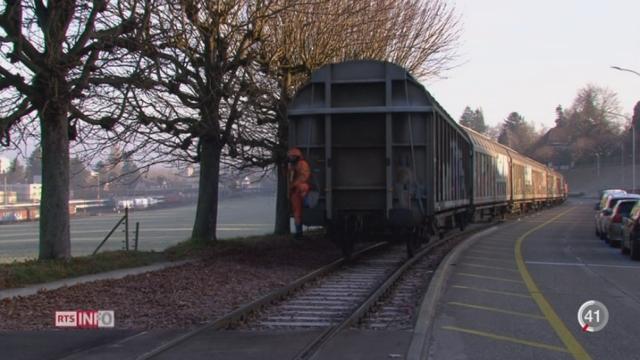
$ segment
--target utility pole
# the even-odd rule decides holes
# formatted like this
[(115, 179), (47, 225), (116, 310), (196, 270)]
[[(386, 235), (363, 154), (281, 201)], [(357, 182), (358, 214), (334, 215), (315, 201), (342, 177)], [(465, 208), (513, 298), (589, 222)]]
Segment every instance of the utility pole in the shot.
[(4, 197), (4, 204), (5, 206), (8, 205), (8, 201), (7, 184), (7, 173), (6, 171), (2, 174), (4, 174), (4, 187), (3, 191)]
[(621, 161), (622, 179), (622, 183), (621, 187), (623, 188), (626, 187), (627, 184), (625, 178), (624, 158), (624, 139), (621, 143)]

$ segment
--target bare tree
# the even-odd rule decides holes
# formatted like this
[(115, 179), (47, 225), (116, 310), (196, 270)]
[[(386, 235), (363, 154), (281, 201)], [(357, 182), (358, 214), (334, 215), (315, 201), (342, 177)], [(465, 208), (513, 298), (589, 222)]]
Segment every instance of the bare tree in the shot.
[(229, 1), (183, 0), (178, 2), (159, 0), (154, 3), (142, 50), (141, 76), (132, 80), (136, 87), (132, 103), (139, 126), (136, 132), (162, 145), (163, 151), (177, 160), (200, 162), (199, 192), (196, 215), (192, 233), (192, 240), (207, 241), (216, 239), (219, 176), (221, 160), (224, 155), (236, 156), (238, 137), (243, 128), (241, 120), (251, 110), (253, 99), (259, 98), (265, 89), (257, 87), (255, 60), (266, 20), (284, 10), (276, 1), (233, 0)]
[[(296, 89), (309, 79), (310, 73), (325, 64), (347, 60), (370, 59), (391, 61), (406, 67), (417, 76), (424, 78), (436, 76), (453, 64), (460, 32), (460, 25), (454, 9), (441, 0), (377, 0), (365, 2), (355, 2), (347, 0), (323, 0), (301, 4), (297, 1), (281, 0), (284, 5), (298, 4), (294, 8), (270, 19), (266, 25), (260, 60), (271, 91), (271, 98), (261, 104), (266, 106), (260, 113), (258, 123), (251, 127), (259, 134), (244, 140), (249, 147), (245, 161), (257, 165), (274, 164), (278, 175), (275, 233), (289, 233), (289, 225), (285, 156), (288, 145), (288, 131), (287, 106)], [(261, 155), (256, 156), (256, 150), (269, 156), (259, 161)], [(270, 136), (264, 136), (264, 127), (268, 127)]]
[[(0, 9), (0, 114), (0, 139), (3, 146), (9, 146), (13, 135), (37, 121), (40, 129), (40, 142), (42, 149), (42, 200), (40, 208), (40, 244), (39, 259), (70, 258), (69, 215), (68, 205), (69, 195), (69, 160), (70, 140), (76, 140), (83, 123), (109, 128), (114, 127), (119, 111), (113, 108), (94, 108), (95, 103), (87, 93), (105, 93), (97, 88), (116, 72), (121, 75), (128, 70), (111, 68), (113, 60), (124, 55), (118, 50), (137, 29), (143, 5), (135, 0), (109, 2), (105, 0), (84, 1), (62, 0), (45, 2), (41, 0), (26, 1), (14, 0), (5, 0)], [(91, 108), (91, 115), (101, 115), (97, 117), (89, 116), (86, 111)]]
[(571, 151), (574, 161), (578, 162), (593, 161), (597, 156), (610, 157), (619, 147), (620, 136), (622, 132), (622, 124), (618, 122), (620, 107), (616, 94), (608, 89), (590, 84), (578, 90), (572, 106), (564, 111), (564, 116), (572, 134)]

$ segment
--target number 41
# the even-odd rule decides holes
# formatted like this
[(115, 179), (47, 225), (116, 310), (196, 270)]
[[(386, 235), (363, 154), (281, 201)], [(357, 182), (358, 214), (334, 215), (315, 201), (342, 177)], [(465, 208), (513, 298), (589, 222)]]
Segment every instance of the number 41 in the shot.
[(593, 322), (594, 314), (596, 319), (595, 322), (598, 323), (600, 322), (599, 316), (600, 314), (600, 310), (594, 310), (596, 311), (588, 310), (586, 314), (585, 313), (584, 318), (587, 322), (591, 323)]

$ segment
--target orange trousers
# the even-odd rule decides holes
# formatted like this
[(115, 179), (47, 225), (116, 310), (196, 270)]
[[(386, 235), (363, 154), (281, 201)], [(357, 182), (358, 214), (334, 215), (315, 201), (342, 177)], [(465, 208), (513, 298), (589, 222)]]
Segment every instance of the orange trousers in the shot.
[(309, 190), (309, 184), (299, 184), (290, 189), (290, 198), (291, 210), (293, 214), (295, 224), (298, 225), (302, 224), (302, 215), (304, 203), (304, 198), (307, 194)]

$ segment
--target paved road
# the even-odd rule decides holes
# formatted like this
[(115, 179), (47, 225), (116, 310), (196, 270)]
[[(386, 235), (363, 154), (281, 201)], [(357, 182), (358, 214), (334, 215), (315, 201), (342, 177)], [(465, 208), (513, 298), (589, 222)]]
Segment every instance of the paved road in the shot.
[[(140, 250), (162, 250), (189, 237), (195, 214), (195, 205), (176, 208), (131, 212), (130, 223), (132, 240), (135, 222), (140, 222)], [(272, 231), (274, 218), (275, 200), (273, 196), (258, 196), (254, 197), (232, 198), (221, 201), (219, 209), (219, 220), (218, 237), (225, 238), (264, 234)], [(30, 222), (20, 224), (0, 225), (0, 262), (4, 262), (38, 256), (38, 222)], [(71, 219), (71, 242), (73, 255), (82, 255), (91, 253), (103, 238), (118, 221), (122, 214), (105, 214), (103, 215)], [(124, 237), (124, 231), (118, 229), (103, 248), (113, 250), (121, 248)]]
[[(640, 263), (632, 261), (594, 236), (592, 201), (575, 202), (529, 217), (517, 222), (505, 224), (492, 234), (480, 239), (461, 255), (448, 282), (433, 325), (428, 358), (436, 359), (640, 359), (640, 344), (637, 340), (640, 329)], [(598, 300), (607, 306), (610, 316), (608, 324), (603, 330), (595, 333), (583, 332), (577, 321), (577, 313), (581, 304), (589, 300)]]

